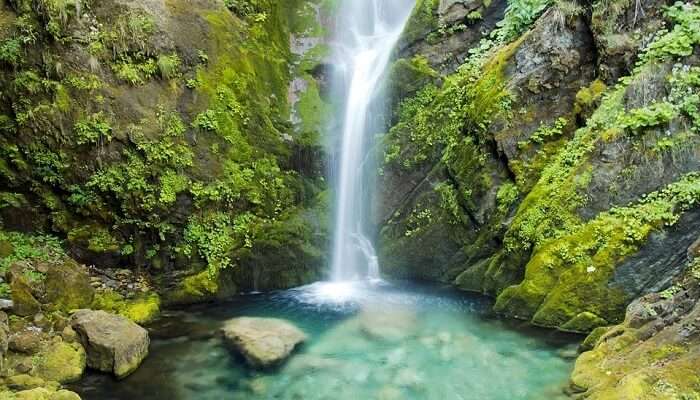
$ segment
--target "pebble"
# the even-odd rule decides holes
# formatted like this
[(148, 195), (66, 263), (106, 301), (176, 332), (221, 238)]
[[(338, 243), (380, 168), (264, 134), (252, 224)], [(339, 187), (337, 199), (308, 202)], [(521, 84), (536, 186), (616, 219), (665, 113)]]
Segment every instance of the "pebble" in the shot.
[(14, 304), (12, 300), (6, 299), (0, 299), (0, 310), (3, 311), (8, 311), (12, 310)]

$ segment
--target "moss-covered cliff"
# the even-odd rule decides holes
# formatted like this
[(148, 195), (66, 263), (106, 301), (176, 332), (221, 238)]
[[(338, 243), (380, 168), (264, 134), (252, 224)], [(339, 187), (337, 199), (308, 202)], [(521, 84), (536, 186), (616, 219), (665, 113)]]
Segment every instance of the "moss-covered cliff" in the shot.
[(153, 1), (13, 0), (0, 7), (0, 85), (1, 197), (0, 210), (4, 229), (49, 233), (65, 239), (71, 256), (100, 267), (146, 267), (164, 280), (162, 287), (176, 285), (170, 300), (183, 301), (230, 291), (295, 286), (318, 276), (325, 246), (325, 188), (319, 132), (327, 107), (319, 96), (318, 65), (326, 53), (321, 19), (332, 4), (321, 1)]
[[(396, 122), (386, 137), (386, 158), (382, 172), (385, 191), (376, 217), (381, 226), (382, 264), (389, 275), (452, 282), (461, 288), (497, 296), (496, 310), (540, 325), (580, 332), (621, 321), (626, 305), (639, 295), (666, 287), (683, 272), (685, 248), (697, 238), (700, 158), (697, 82), (700, 13), (696, 5), (647, 2), (644, 13), (634, 12), (634, 1), (597, 2), (593, 5), (564, 1), (458, 2), (419, 3), (413, 22), (431, 32), (420, 46), (412, 45), (418, 52), (396, 63), (410, 65), (425, 85), (420, 89), (402, 84), (396, 77), (396, 95), (404, 99), (396, 113)], [(450, 42), (439, 38), (482, 27), (487, 21), (483, 17), (505, 9), (501, 20), (489, 34), (477, 29), (466, 44), (468, 57), (453, 73), (444, 61), (420, 50)], [(410, 26), (409, 39), (418, 27)]]
[(576, 332), (593, 332), (585, 344), (596, 348), (580, 358), (572, 379), (571, 394), (585, 398), (608, 399), (696, 398), (700, 390), (690, 371), (700, 346), (693, 321), (697, 304), (696, 256), (700, 224), (700, 35), (700, 8), (692, 2), (638, 1), (455, 1), (419, 1), (390, 79), (395, 98), (394, 124), (384, 138), (385, 163), (380, 171), (382, 181), (375, 218), (379, 226), (381, 264), (388, 276), (444, 282), (496, 297), (495, 311), (543, 326)]

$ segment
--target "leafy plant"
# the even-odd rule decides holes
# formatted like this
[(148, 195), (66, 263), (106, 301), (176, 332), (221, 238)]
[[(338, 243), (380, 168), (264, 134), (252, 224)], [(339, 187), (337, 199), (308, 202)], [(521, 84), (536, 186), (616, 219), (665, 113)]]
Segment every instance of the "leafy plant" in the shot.
[(79, 145), (88, 144), (92, 144), (108, 142), (112, 139), (112, 128), (102, 113), (95, 113), (84, 119), (78, 121), (75, 125), (74, 130), (76, 137), (76, 141)]
[(180, 58), (176, 53), (171, 55), (162, 55), (158, 57), (157, 63), (160, 74), (163, 79), (172, 79), (179, 76), (179, 70), (181, 62)]
[(620, 117), (618, 122), (621, 127), (632, 132), (638, 132), (644, 129), (661, 125), (667, 123), (677, 116), (677, 112), (675, 108), (672, 104), (665, 102), (659, 102), (646, 107), (632, 110)]
[(198, 114), (192, 124), (196, 128), (207, 131), (217, 131), (219, 127), (217, 119), (217, 115), (215, 111), (210, 109)]

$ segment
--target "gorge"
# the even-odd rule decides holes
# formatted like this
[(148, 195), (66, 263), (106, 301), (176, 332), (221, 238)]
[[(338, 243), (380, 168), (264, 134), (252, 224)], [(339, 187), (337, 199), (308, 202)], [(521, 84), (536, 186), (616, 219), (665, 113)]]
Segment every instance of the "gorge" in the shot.
[(4, 0), (0, 6), (0, 399), (356, 399), (700, 399), (700, 8), (694, 1), (632, 0)]

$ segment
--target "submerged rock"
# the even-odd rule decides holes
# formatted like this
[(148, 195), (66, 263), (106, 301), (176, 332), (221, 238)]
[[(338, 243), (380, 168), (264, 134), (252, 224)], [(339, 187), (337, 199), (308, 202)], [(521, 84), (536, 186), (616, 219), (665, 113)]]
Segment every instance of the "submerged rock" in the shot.
[(359, 317), (360, 323), (360, 328), (363, 334), (372, 339), (378, 340), (395, 341), (402, 340), (415, 334), (416, 326), (416, 314), (409, 309), (385, 308), (371, 306), (363, 309)]
[(113, 373), (117, 378), (124, 378), (138, 368), (144, 358), (148, 355), (150, 340), (147, 331), (127, 318), (102, 311), (80, 310), (73, 316), (72, 325), (87, 353), (87, 366), (105, 372)]
[(289, 322), (279, 319), (242, 317), (227, 321), (222, 329), (224, 336), (225, 342), (235, 350), (242, 354), (248, 364), (254, 367), (263, 368), (279, 364), (290, 356), (295, 347), (307, 339), (306, 334)]

